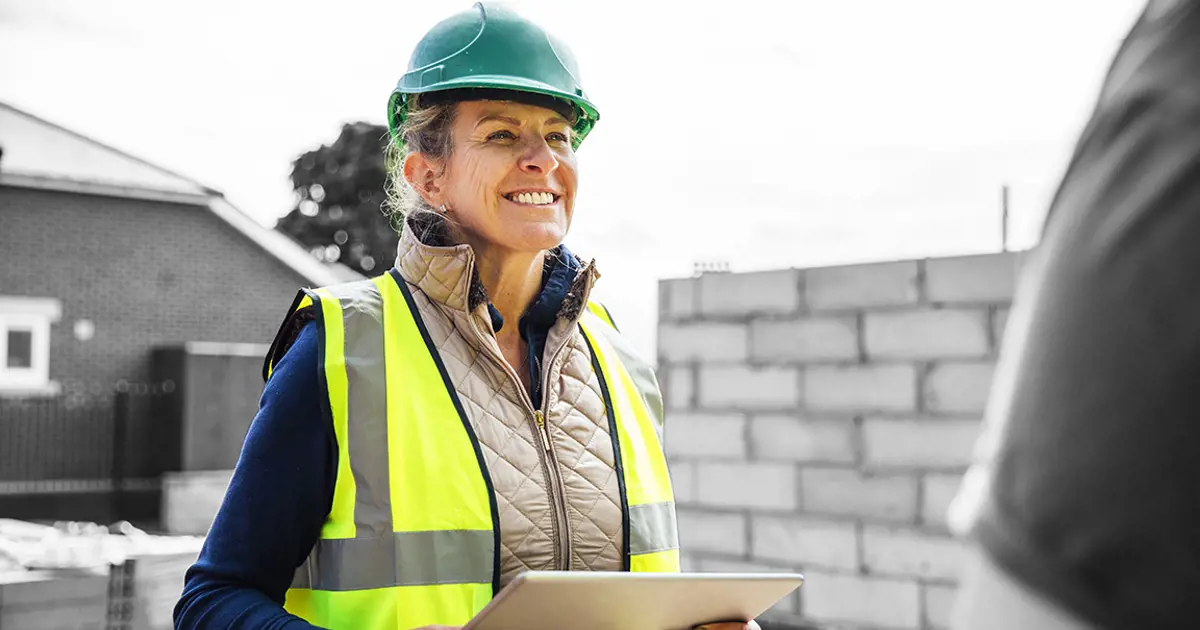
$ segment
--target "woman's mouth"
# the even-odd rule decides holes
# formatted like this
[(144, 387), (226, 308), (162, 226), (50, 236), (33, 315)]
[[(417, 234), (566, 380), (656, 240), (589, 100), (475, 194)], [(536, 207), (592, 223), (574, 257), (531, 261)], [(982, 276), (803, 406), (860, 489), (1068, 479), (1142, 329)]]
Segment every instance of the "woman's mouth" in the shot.
[(561, 196), (548, 192), (540, 191), (538, 192), (526, 192), (510, 193), (503, 196), (512, 202), (524, 205), (537, 206), (551, 205), (557, 202)]

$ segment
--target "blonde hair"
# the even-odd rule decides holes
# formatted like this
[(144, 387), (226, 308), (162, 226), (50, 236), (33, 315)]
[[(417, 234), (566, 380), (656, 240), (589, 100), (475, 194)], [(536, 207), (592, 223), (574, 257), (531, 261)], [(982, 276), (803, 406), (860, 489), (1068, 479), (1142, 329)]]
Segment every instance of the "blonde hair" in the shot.
[(385, 188), (387, 196), (387, 213), (394, 229), (400, 232), (407, 217), (424, 213), (439, 214), (420, 195), (407, 180), (404, 174), (404, 162), (412, 153), (423, 153), (445, 166), (453, 150), (452, 129), (458, 103), (441, 101), (430, 104), (423, 94), (409, 97), (406, 115), (398, 130), (397, 141), (389, 142), (385, 158), (387, 177)]

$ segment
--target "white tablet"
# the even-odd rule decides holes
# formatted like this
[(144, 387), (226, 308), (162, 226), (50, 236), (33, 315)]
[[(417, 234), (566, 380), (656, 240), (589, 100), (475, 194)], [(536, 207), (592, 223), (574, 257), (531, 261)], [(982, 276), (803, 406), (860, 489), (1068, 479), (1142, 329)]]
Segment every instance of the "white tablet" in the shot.
[(801, 574), (779, 573), (750, 574), (736, 573), (686, 573), (556, 572), (525, 572), (506, 586), (463, 630), (679, 630), (688, 630), (700, 624), (724, 621), (744, 622), (755, 618), (802, 585), (804, 578)]

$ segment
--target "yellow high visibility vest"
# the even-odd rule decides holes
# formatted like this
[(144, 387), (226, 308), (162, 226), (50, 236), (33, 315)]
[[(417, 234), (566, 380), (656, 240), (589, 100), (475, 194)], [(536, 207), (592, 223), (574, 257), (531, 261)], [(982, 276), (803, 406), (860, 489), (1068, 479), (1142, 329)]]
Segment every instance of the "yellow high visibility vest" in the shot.
[[(494, 491), (478, 440), (406, 284), (396, 270), (372, 279), (300, 292), (284, 325), (301, 309), (311, 308), (318, 323), (322, 362), (321, 381), (337, 441), (338, 463), (332, 506), (314, 549), (297, 571), (286, 596), (285, 609), (315, 625), (330, 628), (404, 629), (430, 625), (462, 626), (479, 612), (496, 593), (500, 571), (500, 530)], [(660, 439), (662, 403), (650, 369), (635, 358), (601, 305), (590, 303), (580, 321), (602, 388), (619, 473), (624, 515), (624, 553), (626, 570), (646, 572), (679, 572), (679, 550), (673, 494)], [(274, 348), (263, 371), (268, 376), (276, 359)]]

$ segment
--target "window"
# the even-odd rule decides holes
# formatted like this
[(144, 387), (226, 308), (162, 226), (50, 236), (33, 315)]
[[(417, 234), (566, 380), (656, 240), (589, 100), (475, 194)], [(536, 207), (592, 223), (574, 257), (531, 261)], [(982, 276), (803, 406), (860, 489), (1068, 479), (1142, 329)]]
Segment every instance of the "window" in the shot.
[(32, 352), (33, 328), (24, 329), (16, 327), (9, 327), (7, 339), (7, 363), (6, 368), (13, 369), (33, 369)]
[(61, 302), (52, 298), (34, 298), (10, 296), (0, 296), (0, 394), (52, 394), (58, 392), (57, 384), (51, 381), (49, 375), (50, 326), (61, 317)]

